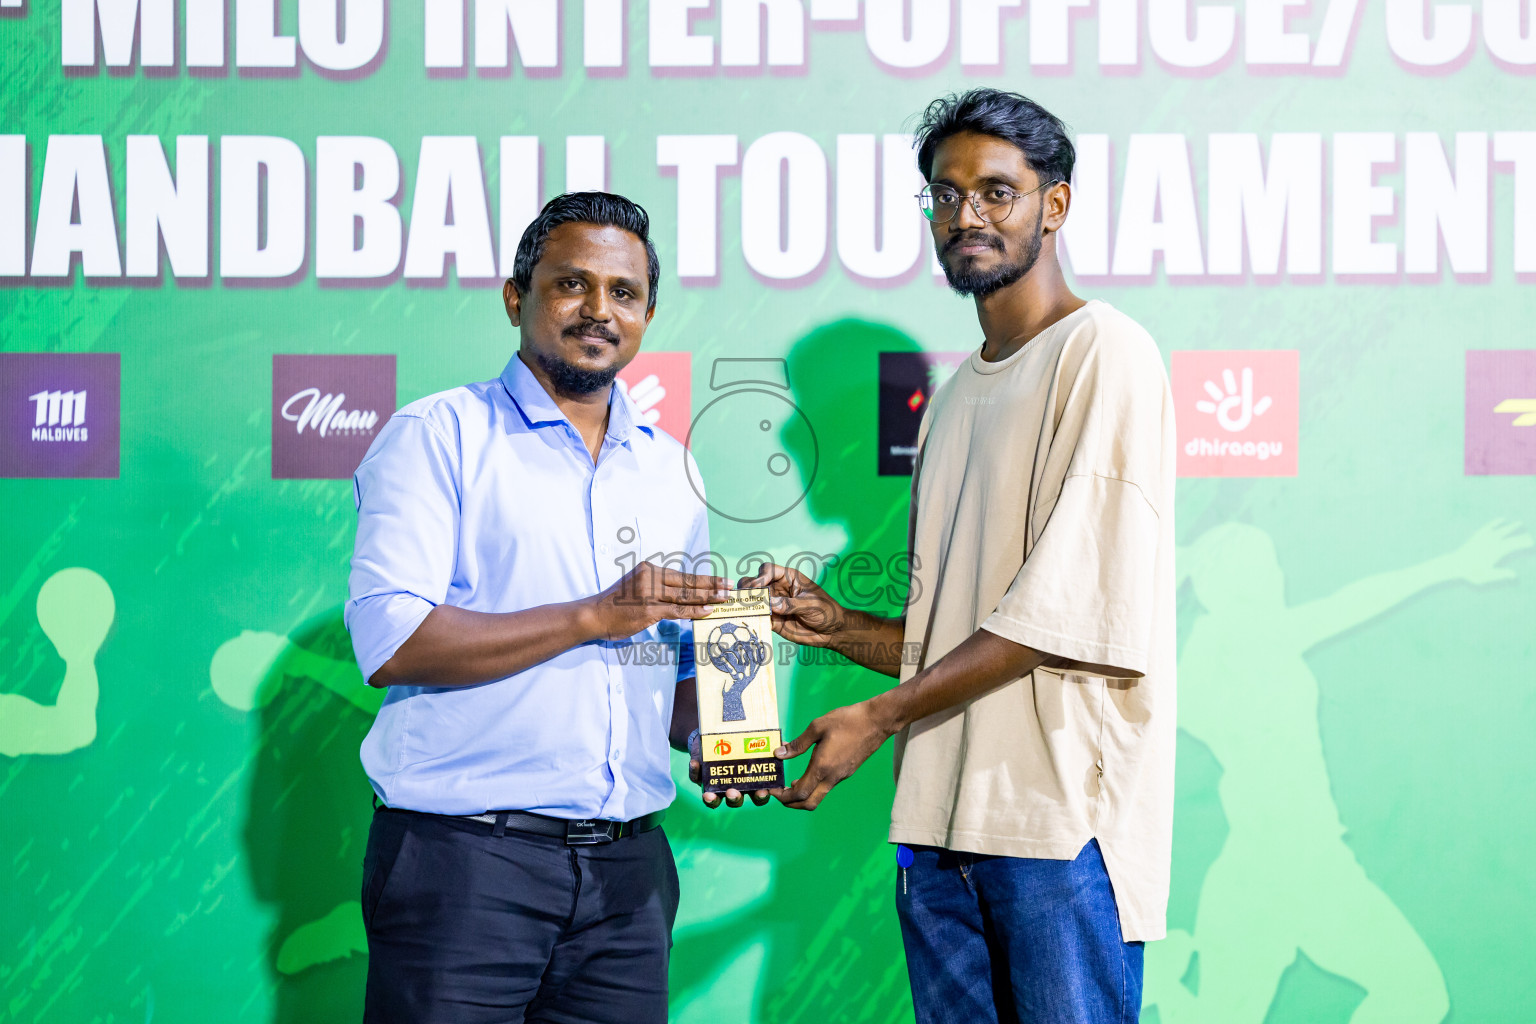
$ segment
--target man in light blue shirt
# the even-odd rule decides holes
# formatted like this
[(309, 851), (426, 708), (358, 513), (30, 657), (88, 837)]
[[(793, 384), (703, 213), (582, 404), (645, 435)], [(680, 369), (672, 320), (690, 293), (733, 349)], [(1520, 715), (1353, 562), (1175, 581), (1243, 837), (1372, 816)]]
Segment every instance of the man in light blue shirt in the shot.
[(375, 814), (365, 859), (362, 903), (370, 950), (366, 1021), (665, 1021), (667, 964), (678, 879), (659, 819), (674, 796), (668, 744), (682, 749), (697, 720), (691, 622), (724, 596), (725, 580), (684, 570), (709, 567), (706, 507), (688, 480), (690, 458), (679, 442), (642, 422), (614, 377), (635, 355), (654, 310), (659, 268), (643, 209), (617, 195), (581, 193), (553, 199), (524, 234), (503, 295), (522, 344), (499, 378), (426, 397), (399, 410), (381, 432), (354, 477), (359, 520), (345, 617), (365, 680), (390, 690), (362, 749), (362, 760), (383, 807)]

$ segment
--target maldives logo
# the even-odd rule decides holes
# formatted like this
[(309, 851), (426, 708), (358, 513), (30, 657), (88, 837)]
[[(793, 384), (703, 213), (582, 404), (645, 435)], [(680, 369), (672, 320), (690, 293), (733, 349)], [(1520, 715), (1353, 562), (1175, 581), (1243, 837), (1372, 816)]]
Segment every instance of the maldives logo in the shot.
[(32, 441), (88, 442), (88, 429), (85, 425), (85, 414), (88, 391), (55, 391), (42, 391), (30, 396), (29, 400), (36, 404), (36, 416), (31, 436)]
[(30, 478), (115, 478), (119, 476), (120, 356), (115, 353), (0, 353), (0, 431), (0, 476)]
[(691, 419), (691, 354), (686, 352), (638, 353), (617, 377), (617, 385), (627, 393), (639, 412), (639, 420), (642, 425), (657, 427), (682, 443), (687, 438)]
[(1464, 471), (1466, 475), (1536, 475), (1536, 350), (1475, 350), (1466, 352), (1466, 385)]
[(278, 479), (349, 479), (371, 445), (378, 429), (395, 409), (395, 355), (274, 355), (272, 402), (272, 477)]
[(1178, 475), (1186, 477), (1234, 477), (1295, 476), (1298, 471), (1299, 403), (1299, 353), (1293, 350), (1174, 352), (1172, 358), (1172, 384), (1179, 438)]

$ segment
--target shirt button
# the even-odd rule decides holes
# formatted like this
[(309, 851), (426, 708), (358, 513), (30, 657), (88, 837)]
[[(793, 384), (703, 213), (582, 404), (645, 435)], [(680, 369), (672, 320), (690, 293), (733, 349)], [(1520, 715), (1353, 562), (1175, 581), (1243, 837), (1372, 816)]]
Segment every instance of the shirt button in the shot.
[(615, 691), (618, 695), (623, 693), (623, 687), (622, 683), (620, 683), (615, 685)]
[(618, 749), (614, 749), (611, 753), (611, 758), (617, 760), (621, 755), (621, 751)]

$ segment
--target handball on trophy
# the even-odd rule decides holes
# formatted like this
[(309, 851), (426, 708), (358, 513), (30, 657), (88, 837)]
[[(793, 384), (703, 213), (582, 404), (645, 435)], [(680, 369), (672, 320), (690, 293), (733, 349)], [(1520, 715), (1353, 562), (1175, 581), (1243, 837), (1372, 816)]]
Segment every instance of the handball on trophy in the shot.
[(770, 655), (769, 647), (746, 624), (728, 621), (719, 624), (711, 632), (706, 643), (706, 653), (710, 663), (729, 677), (730, 681), (723, 690), (722, 721), (743, 721), (747, 718), (742, 696)]

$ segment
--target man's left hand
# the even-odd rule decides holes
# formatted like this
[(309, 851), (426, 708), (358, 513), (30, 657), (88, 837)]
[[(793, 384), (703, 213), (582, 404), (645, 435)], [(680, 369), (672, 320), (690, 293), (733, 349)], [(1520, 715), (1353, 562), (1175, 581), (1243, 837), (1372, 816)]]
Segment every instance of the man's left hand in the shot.
[(834, 786), (850, 776), (896, 731), (876, 709), (871, 700), (836, 709), (814, 720), (802, 734), (776, 751), (774, 755), (784, 760), (797, 757), (814, 746), (815, 750), (805, 774), (790, 787), (775, 794), (785, 806), (813, 811)]

